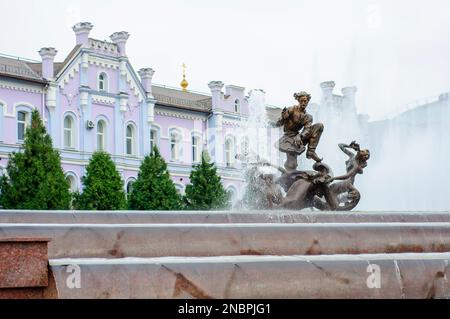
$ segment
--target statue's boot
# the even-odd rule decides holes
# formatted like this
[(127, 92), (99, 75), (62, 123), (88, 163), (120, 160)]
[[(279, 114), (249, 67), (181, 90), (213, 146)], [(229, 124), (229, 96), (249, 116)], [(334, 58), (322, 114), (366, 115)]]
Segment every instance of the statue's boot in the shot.
[(318, 123), (311, 125), (311, 135), (308, 142), (308, 150), (306, 154), (307, 159), (312, 159), (316, 161), (317, 162), (321, 162), (323, 159), (318, 156), (315, 152), (321, 137), (324, 128), (323, 124), (319, 123)]
[(321, 158), (316, 154), (315, 150), (312, 150), (309, 148), (306, 154), (306, 156), (308, 159), (312, 159), (317, 162), (322, 162), (323, 158)]

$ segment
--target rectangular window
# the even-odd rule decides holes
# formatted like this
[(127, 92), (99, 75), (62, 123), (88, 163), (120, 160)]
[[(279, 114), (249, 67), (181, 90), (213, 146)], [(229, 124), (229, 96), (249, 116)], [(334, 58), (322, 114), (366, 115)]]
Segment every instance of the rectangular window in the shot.
[(132, 149), (132, 140), (131, 138), (127, 138), (126, 145), (126, 151), (127, 155), (131, 155), (133, 154)]
[(99, 133), (97, 135), (97, 143), (98, 149), (99, 151), (103, 151), (104, 150), (103, 139), (103, 134)]
[(72, 147), (71, 138), (71, 131), (67, 129), (64, 129), (64, 147), (68, 148)]
[(195, 162), (197, 161), (197, 141), (196, 137), (192, 137), (192, 161)]
[(154, 147), (155, 145), (156, 147), (156, 131), (152, 130), (151, 129), (150, 136), (150, 151), (152, 151)]
[(23, 141), (25, 137), (26, 127), (26, 120), (27, 122), (26, 113), (24, 112), (18, 112), (17, 119), (18, 139), (19, 141)]
[(201, 143), (201, 139), (197, 136), (193, 136), (192, 139), (192, 161), (195, 162), (200, 162), (201, 160), (202, 148)]
[(172, 160), (178, 160), (177, 144), (176, 141), (172, 141), (171, 144), (171, 156)]
[(18, 123), (18, 139), (22, 141), (24, 140), (25, 132), (25, 123)]

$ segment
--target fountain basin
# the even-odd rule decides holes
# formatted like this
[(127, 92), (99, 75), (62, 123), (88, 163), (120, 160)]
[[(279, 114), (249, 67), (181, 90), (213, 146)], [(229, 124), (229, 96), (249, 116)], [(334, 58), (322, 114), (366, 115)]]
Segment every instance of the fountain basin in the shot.
[(134, 257), (193, 256), (288, 255), (356, 254), (367, 253), (442, 252), (450, 252), (450, 223), (430, 223), (348, 223), (264, 224), (258, 223), (236, 224), (0, 224), (0, 238), (16, 238), (43, 237), (51, 239), (48, 249), (49, 258), (84, 257), (111, 258)]

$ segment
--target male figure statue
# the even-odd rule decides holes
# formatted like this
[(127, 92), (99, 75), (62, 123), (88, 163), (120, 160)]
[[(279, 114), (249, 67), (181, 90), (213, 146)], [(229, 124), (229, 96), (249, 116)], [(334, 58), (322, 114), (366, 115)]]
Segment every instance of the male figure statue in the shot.
[(305, 111), (310, 101), (311, 95), (302, 91), (302, 92), (294, 94), (294, 98), (298, 101), (299, 104), (288, 108), (283, 109), (281, 117), (276, 124), (277, 128), (283, 126), (284, 134), (279, 140), (277, 144), (280, 151), (287, 154), (287, 159), (285, 163), (286, 170), (291, 171), (297, 169), (297, 156), (302, 154), (306, 149), (305, 145), (307, 145), (308, 149), (306, 153), (306, 158), (315, 160), (317, 162), (321, 162), (322, 160), (315, 152), (324, 128), (322, 123), (313, 124), (313, 117)]

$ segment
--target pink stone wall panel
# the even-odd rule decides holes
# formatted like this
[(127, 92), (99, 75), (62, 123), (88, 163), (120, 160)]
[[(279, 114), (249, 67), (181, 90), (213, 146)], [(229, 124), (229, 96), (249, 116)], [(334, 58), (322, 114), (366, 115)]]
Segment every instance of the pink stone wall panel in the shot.
[(76, 109), (79, 105), (79, 86), (80, 88), (79, 78), (80, 75), (77, 71), (72, 78), (70, 76), (68, 82), (64, 84), (64, 89), (58, 88), (59, 99), (59, 103), (58, 105), (61, 109), (61, 114), (69, 110), (76, 114), (80, 112)]

